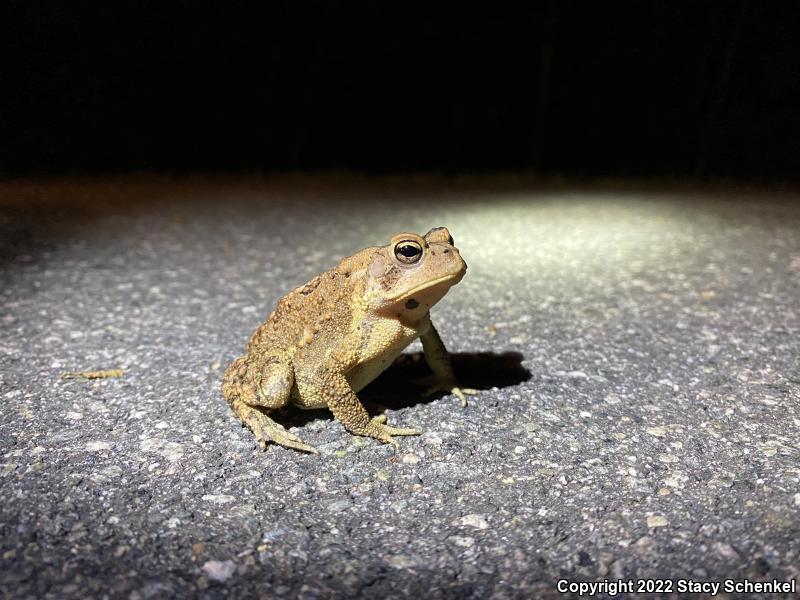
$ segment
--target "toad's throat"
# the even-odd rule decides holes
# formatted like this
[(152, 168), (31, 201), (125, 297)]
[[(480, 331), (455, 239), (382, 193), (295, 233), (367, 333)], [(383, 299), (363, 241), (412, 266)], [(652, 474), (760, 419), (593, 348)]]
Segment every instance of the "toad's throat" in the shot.
[(392, 297), (388, 297), (387, 301), (391, 303), (405, 300), (411, 298), (418, 293), (451, 281), (450, 286), (454, 285), (462, 279), (465, 273), (465, 270), (444, 276), (424, 283), (409, 290), (404, 291), (403, 293)]

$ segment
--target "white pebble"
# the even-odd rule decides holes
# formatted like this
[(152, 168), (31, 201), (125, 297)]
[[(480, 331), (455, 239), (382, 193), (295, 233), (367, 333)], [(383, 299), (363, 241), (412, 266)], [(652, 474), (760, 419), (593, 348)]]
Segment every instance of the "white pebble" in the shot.
[(236, 567), (235, 563), (229, 560), (223, 561), (212, 560), (205, 563), (202, 568), (205, 571), (209, 578), (218, 581), (223, 582), (227, 580), (235, 573)]
[(481, 530), (486, 529), (490, 526), (487, 521), (483, 515), (479, 514), (468, 514), (459, 519), (456, 524), (464, 526), (472, 527)]
[(647, 517), (647, 527), (654, 528), (665, 527), (669, 525), (669, 521), (662, 515), (655, 515)]

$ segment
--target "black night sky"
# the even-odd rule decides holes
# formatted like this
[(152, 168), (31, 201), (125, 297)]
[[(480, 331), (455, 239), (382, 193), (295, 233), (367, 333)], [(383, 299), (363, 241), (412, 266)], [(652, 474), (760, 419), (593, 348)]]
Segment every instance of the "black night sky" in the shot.
[(2, 96), (0, 100), (0, 176), (139, 171), (281, 171), (339, 169), (375, 173), (431, 171), (452, 173), (518, 170), (574, 176), (728, 177), (763, 180), (796, 180), (800, 161), (800, 10), (795, 2), (718, 1), (552, 2), (528, 3), (526, 10), (501, 2), (425, 3), (264, 2), (249, 6), (233, 3), (86, 3), (10, 2), (2, 9)]

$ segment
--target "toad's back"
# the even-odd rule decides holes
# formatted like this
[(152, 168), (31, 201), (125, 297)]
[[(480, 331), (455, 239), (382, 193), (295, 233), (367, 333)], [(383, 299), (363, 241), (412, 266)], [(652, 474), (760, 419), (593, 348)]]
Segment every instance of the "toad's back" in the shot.
[(305, 284), (296, 288), (280, 299), (275, 309), (263, 324), (255, 330), (248, 343), (247, 353), (270, 353), (278, 351), (291, 357), (301, 352), (305, 355), (313, 347), (318, 349), (322, 343), (342, 337), (352, 319), (352, 307), (354, 290), (352, 285), (343, 284), (342, 280), (350, 279), (350, 275), (345, 276), (338, 268), (320, 274)]

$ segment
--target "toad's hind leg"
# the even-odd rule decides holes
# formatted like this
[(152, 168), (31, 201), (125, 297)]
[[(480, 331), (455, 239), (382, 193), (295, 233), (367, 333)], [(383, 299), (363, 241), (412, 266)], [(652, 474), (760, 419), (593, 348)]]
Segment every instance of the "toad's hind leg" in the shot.
[(290, 364), (277, 359), (269, 360), (264, 364), (258, 364), (241, 356), (235, 360), (227, 370), (223, 379), (222, 393), (242, 422), (250, 428), (263, 448), (269, 440), (283, 446), (311, 453), (319, 453), (316, 449), (304, 442), (268, 416), (267, 411), (282, 408), (289, 400), (294, 380), (294, 375)]

